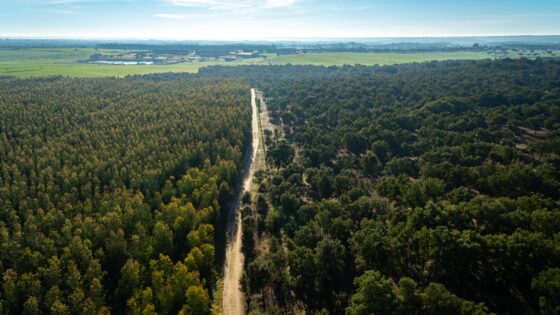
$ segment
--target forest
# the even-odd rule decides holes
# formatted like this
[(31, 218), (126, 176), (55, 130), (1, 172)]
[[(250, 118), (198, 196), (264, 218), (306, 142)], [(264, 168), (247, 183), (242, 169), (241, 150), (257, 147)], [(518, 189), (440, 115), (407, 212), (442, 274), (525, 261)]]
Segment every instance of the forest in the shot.
[(244, 212), (245, 275), (243, 281), (248, 309), (253, 314), (438, 314), (559, 314), (560, 307), (560, 61), (525, 60), (454, 61), (379, 67), (310, 67), (298, 66), (229, 68), (219, 67), (204, 69), (201, 74), (211, 76), (247, 76), (264, 94), (273, 123), (281, 127), (282, 133), (267, 133), (269, 169), (259, 175), (260, 193)]
[(121, 78), (84, 79), (59, 77), (20, 79), (0, 76), (0, 314), (222, 314), (211, 307), (219, 295), (226, 216), (239, 182), (251, 132), (250, 87), (258, 88), (265, 97), (257, 102), (262, 114), (267, 109), (274, 130), (264, 128), (266, 168), (254, 174), (258, 193), (243, 195), (242, 217), (244, 273), (241, 283), (248, 314), (560, 314), (560, 60), (498, 60), (425, 62), (386, 66), (217, 66), (202, 68), (198, 74), (166, 73)]
[(208, 314), (219, 271), (216, 265), (222, 218), (239, 176), (246, 139), (250, 134), (250, 88), (245, 80), (194, 78), (162, 80), (138, 77), (123, 79), (72, 79), (57, 77), (23, 80), (3, 76), (0, 80), (0, 262), (0, 314)]

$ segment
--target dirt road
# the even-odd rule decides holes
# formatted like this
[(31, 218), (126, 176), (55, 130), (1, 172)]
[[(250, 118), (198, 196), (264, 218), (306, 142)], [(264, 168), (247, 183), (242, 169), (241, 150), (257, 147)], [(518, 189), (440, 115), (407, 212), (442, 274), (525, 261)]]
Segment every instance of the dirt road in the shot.
[(242, 240), (241, 215), (240, 217), (241, 198), (245, 191), (249, 191), (253, 182), (254, 168), (260, 136), (258, 118), (258, 113), (256, 103), (256, 93), (255, 89), (251, 89), (252, 125), (252, 145), (244, 163), (244, 170), (242, 188), (238, 189), (236, 199), (231, 211), (228, 223), (226, 255), (224, 270), (223, 307), (223, 315), (239, 315), (244, 314), (244, 305), (243, 294), (240, 287), (240, 282), (243, 272), (243, 266), (244, 258), (241, 250)]

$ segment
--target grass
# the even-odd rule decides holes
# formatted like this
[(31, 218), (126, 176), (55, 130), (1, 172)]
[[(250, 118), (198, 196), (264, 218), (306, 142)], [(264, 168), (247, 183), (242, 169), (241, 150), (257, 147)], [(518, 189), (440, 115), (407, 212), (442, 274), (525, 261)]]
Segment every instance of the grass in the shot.
[(480, 52), (461, 51), (455, 52), (428, 52), (398, 53), (357, 53), (347, 52), (325, 53), (317, 53), (286, 55), (269, 57), (262, 63), (277, 65), (290, 63), (295, 64), (320, 65), (329, 66), (350, 64), (375, 65), (375, 64), (384, 65), (417, 62), (449, 60), (461, 60), (466, 59), (470, 60), (491, 59), (507, 57), (512, 58), (544, 56), (560, 57), (560, 51), (556, 50), (550, 55), (543, 51), (536, 51), (532, 54), (529, 52), (521, 52), (509, 51), (505, 54), (484, 51)]
[(181, 64), (171, 65), (103, 65), (81, 64), (8, 64), (0, 63), (0, 74), (17, 76), (21, 77), (38, 76), (61, 75), (75, 77), (94, 77), (113, 76), (122, 77), (127, 75), (166, 72), (197, 72), (200, 67), (207, 65), (211, 65), (211, 63)]
[(485, 52), (464, 52), (388, 53), (349, 53), (345, 52), (329, 53), (315, 53), (275, 56), (277, 55), (268, 55), (264, 58), (245, 59), (233, 62), (215, 61), (188, 62), (169, 65), (108, 65), (79, 63), (96, 53), (108, 55), (122, 53), (126, 53), (126, 51), (107, 50), (91, 48), (22, 48), (20, 49), (0, 49), (0, 75), (9, 75), (21, 77), (60, 75), (75, 77), (96, 77), (113, 76), (122, 77), (127, 75), (170, 72), (196, 72), (202, 67), (214, 65), (225, 65), (232, 66), (250, 64), (269, 64), (278, 65), (291, 63), (296, 64), (321, 65), (330, 66), (334, 65), (357, 64), (369, 65), (378, 64), (382, 65), (439, 60), (476, 59), (499, 58), (507, 57), (511, 58), (528, 57), (560, 57), (560, 50), (553, 51), (551, 55), (543, 51), (509, 51), (505, 53)]
[(92, 54), (99, 53), (108, 55), (120, 52), (111, 50), (98, 50), (91, 48), (43, 48), (39, 49), (31, 48), (25, 48), (23, 49), (0, 49), (0, 75), (8, 75), (21, 77), (40, 76), (61, 75), (75, 77), (96, 77), (113, 76), (122, 77), (127, 75), (170, 72), (196, 72), (202, 67), (214, 65), (233, 65), (252, 64), (261, 62), (263, 58), (246, 59), (232, 62), (216, 61), (189, 62), (167, 65), (115, 65), (93, 64), (80, 63), (80, 61), (86, 61)]

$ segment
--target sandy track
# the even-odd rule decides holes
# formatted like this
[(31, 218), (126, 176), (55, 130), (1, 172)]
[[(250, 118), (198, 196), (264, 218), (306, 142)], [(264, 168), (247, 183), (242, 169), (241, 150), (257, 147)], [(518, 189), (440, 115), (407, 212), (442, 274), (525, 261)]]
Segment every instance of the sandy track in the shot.
[(223, 315), (239, 315), (244, 314), (244, 303), (243, 294), (240, 287), (240, 282), (243, 272), (244, 257), (241, 251), (242, 241), (242, 231), (240, 211), (241, 205), (241, 198), (244, 193), (250, 190), (253, 180), (255, 161), (259, 144), (259, 133), (258, 115), (256, 103), (256, 93), (255, 89), (251, 89), (252, 125), (252, 144), (244, 162), (244, 169), (242, 187), (236, 191), (237, 195), (231, 208), (228, 221), (227, 242), (224, 272), (223, 305)]

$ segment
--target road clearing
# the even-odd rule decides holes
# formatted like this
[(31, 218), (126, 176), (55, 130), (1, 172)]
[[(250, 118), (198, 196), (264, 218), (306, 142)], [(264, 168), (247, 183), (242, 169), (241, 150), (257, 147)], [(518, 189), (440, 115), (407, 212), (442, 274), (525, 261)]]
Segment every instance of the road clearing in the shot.
[(258, 110), (256, 104), (256, 93), (255, 89), (251, 89), (252, 125), (252, 139), (250, 148), (244, 163), (243, 179), (241, 189), (237, 189), (237, 194), (234, 202), (231, 208), (228, 220), (226, 253), (224, 271), (223, 304), (223, 315), (240, 315), (244, 314), (244, 300), (240, 285), (240, 281), (243, 273), (243, 268), (244, 258), (241, 250), (242, 242), (242, 220), (240, 212), (242, 196), (245, 192), (249, 192), (253, 183), (253, 177), (255, 170), (255, 162), (260, 141), (260, 135), (258, 117)]

